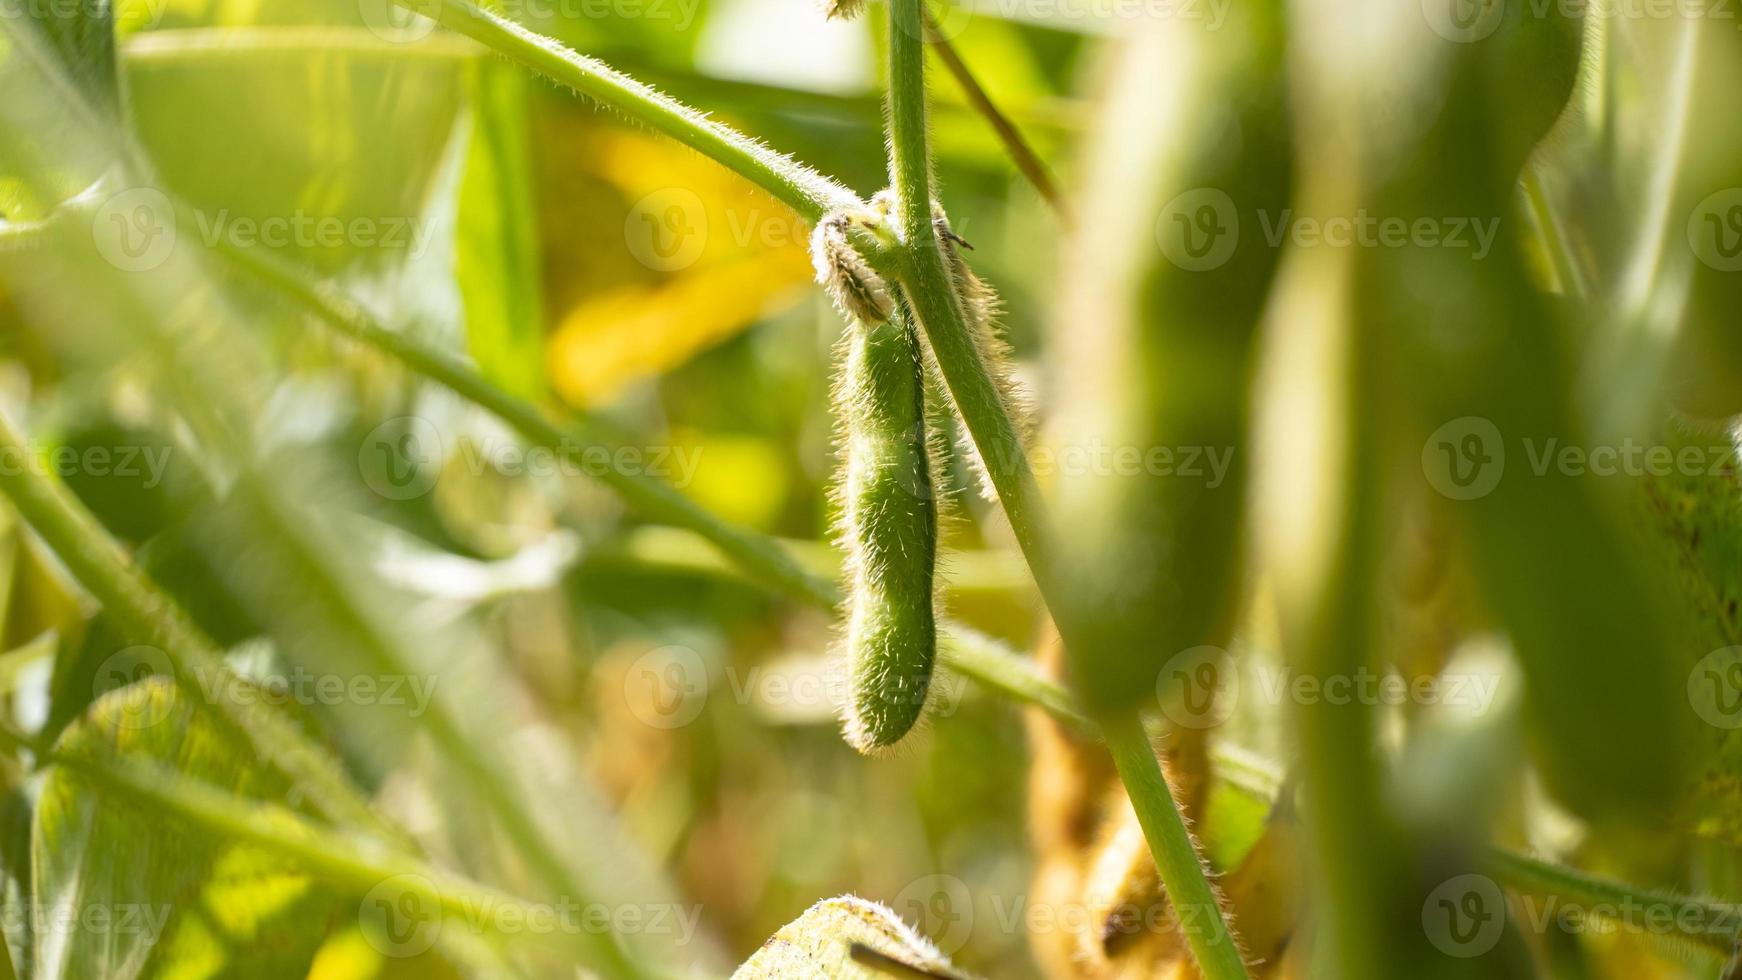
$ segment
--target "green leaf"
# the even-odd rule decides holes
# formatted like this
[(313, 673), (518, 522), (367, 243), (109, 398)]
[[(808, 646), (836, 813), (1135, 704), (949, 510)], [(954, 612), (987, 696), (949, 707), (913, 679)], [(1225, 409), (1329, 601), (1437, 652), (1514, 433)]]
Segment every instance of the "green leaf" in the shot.
[[(106, 787), (65, 766), (55, 766), (45, 780), (32, 827), (34, 909), (43, 913), (32, 942), (36, 977), (232, 976), (304, 977), (335, 908), (335, 898), (304, 871), (257, 847), (230, 842), (178, 821), (140, 820), (135, 809)], [(100, 697), (84, 720), (69, 729), (58, 744), (57, 755), (114, 763), (150, 762), (251, 799), (279, 799), (291, 792), (288, 782), (257, 762), (163, 678), (152, 678)]]
[(463, 98), (465, 51), (454, 44), (394, 44), (360, 27), (276, 26), (213, 30), (204, 28), (146, 31), (131, 36), (121, 51), (134, 126), (165, 187), (194, 209), (177, 231), (192, 241), (282, 252), (329, 273), (358, 263), (369, 269), (400, 268), (437, 247), (443, 227), (435, 202), (451, 172), (450, 151)]
[(82, 0), (76, 3), (33, 3), (22, 6), (67, 67), (71, 76), (92, 104), (107, 112), (113, 112), (119, 103), (114, 18), (111, 0)]
[(472, 75), (472, 129), (469, 150), (461, 182), (454, 272), (461, 292), (465, 318), (467, 348), (485, 378), (518, 397), (537, 398), (542, 392), (542, 307), (536, 212), (527, 142), (526, 81), (522, 73), (498, 62), (478, 62)]

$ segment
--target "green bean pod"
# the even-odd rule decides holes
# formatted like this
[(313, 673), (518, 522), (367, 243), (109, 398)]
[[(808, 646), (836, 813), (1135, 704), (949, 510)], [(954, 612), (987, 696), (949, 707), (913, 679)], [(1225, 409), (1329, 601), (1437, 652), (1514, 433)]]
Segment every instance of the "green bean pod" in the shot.
[(937, 652), (935, 598), (938, 516), (925, 406), (921, 349), (910, 312), (850, 250), (839, 220), (824, 220), (813, 243), (820, 277), (849, 321), (835, 401), (842, 464), (836, 488), (839, 521), (837, 535), (845, 557), (847, 693), (843, 731), (848, 742), (864, 754), (877, 754), (894, 748), (920, 723), (926, 709)]
[(1228, 22), (1213, 30), (1194, 22), (1166, 19), (1140, 24), (1129, 36), (1097, 130), (1094, 166), (1084, 177), (1078, 236), (1067, 254), (1064, 303), (1052, 334), (1058, 407), (1051, 432), (1059, 460), (1059, 557), (1068, 615), (1077, 628), (1068, 649), (1073, 685), (1092, 711), (1101, 715), (1153, 703), (1172, 671), (1169, 662), (1195, 649), (1228, 645), (1241, 590), (1250, 387), (1258, 324), (1280, 254), (1263, 236), (1263, 218), (1286, 211), (1292, 171), (1284, 90), (1281, 11), (1275, 3), (1231, 7)]

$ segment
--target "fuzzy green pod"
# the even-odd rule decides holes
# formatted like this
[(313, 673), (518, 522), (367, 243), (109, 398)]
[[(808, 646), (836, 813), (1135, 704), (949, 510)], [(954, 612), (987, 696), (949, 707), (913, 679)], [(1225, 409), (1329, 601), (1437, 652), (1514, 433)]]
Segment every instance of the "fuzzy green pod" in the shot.
[(1065, 297), (1051, 335), (1059, 407), (1050, 433), (1059, 456), (1059, 560), (1067, 613), (1077, 628), (1068, 650), (1073, 685), (1091, 711), (1105, 716), (1152, 704), (1176, 671), (1169, 664), (1190, 651), (1228, 645), (1242, 588), (1250, 380), (1260, 318), (1280, 254), (1262, 235), (1263, 219), (1287, 211), (1292, 170), (1284, 90), (1281, 12), (1277, 4), (1236, 5), (1220, 29), (1169, 19), (1144, 23), (1129, 35), (1096, 134), (1095, 165), (1084, 177), (1077, 237), (1066, 254)]
[(1601, 431), (1580, 405), (1577, 368), (1567, 361), (1562, 340), (1586, 313), (1540, 294), (1528, 274), (1515, 202), (1519, 168), (1552, 127), (1574, 89), (1579, 19), (1565, 10), (1541, 16), (1492, 4), (1494, 20), (1472, 34), (1427, 34), (1413, 88), (1443, 108), (1429, 124), (1400, 134), (1376, 112), (1363, 122), (1372, 165), (1361, 189), (1361, 206), (1402, 224), (1488, 228), (1492, 247), (1411, 236), (1402, 247), (1357, 250), (1352, 313), (1379, 389), (1386, 436), (1396, 454), (1420, 454), (1422, 478), (1413, 489), (1443, 498), (1455, 532), (1466, 540), (1482, 600), (1510, 639), (1523, 672), (1534, 761), (1555, 798), (1583, 817), (1625, 816), (1668, 804), (1685, 778), (1689, 715), (1682, 674), (1669, 655), (1682, 646), (1679, 626), (1692, 615), (1683, 596), (1653, 586), (1649, 558), (1625, 528), (1624, 486), (1559, 464), (1532, 466), (1532, 453), (1543, 444), (1589, 447), (1625, 438), (1626, 433)]
[(926, 418), (920, 346), (910, 313), (846, 243), (842, 219), (825, 219), (812, 240), (819, 276), (848, 320), (842, 365), (834, 394), (842, 465), (836, 489), (839, 516), (838, 539), (846, 556), (846, 654), (849, 686), (843, 729), (848, 742), (863, 753), (874, 754), (894, 748), (919, 724), (926, 707), (937, 651), (934, 579), (937, 556), (938, 515)]

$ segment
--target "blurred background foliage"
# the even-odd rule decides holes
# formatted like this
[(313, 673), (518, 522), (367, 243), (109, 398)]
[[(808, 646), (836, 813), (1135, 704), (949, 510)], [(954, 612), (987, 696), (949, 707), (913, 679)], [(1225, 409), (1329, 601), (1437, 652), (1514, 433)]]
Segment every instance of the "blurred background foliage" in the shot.
[[(125, 109), (163, 184), (213, 222), (304, 214), (407, 224), (424, 249), (293, 243), (285, 252), (341, 282), (383, 316), (470, 355), (493, 381), (522, 396), (593, 410), (637, 435), (633, 443), (695, 461), (680, 489), (719, 515), (801, 543), (827, 569), (831, 353), (842, 325), (811, 282), (807, 227), (781, 205), (716, 165), (441, 33), (400, 45), (373, 35), (387, 8), (345, 1), (125, 0), (115, 10)], [(910, 883), (943, 872), (1017, 896), (1026, 882), (1020, 717), (958, 681), (959, 708), (912, 754), (867, 767), (840, 741), (829, 693), (805, 688), (828, 658), (833, 626), (740, 581), (694, 536), (639, 524), (610, 494), (580, 478), (529, 480), (467, 464), (513, 439), (499, 425), (370, 353), (307, 328), (264, 299), (250, 331), (269, 361), (268, 386), (244, 395), (297, 452), (331, 454), (316, 507), (355, 507), (391, 529), (346, 561), (388, 577), (425, 608), (473, 621), (490, 650), (473, 652), (521, 679), (543, 717), (572, 736), (635, 844), (666, 868), (735, 962), (819, 896), (850, 892), (894, 903)], [(883, 183), (879, 18), (832, 24), (807, 7), (753, 0), (528, 4), (524, 22), (708, 110), (869, 194)], [(50, 318), (7, 277), (0, 335), (8, 410), (50, 445), (171, 447), (154, 379), (74, 337), (85, 309)], [(1028, 346), (1043, 315), (1057, 225), (950, 82), (939, 79), (937, 136), (956, 225), (1010, 301), (1012, 337)], [(15, 717), (67, 725), (105, 685), (97, 670), (122, 643), (39, 545), (11, 521), (6, 526), (5, 664)], [(189, 529), (209, 505), (178, 448), (163, 485), (73, 477), (74, 490), (222, 643), (256, 647), (263, 628)], [(977, 15), (960, 48), (1045, 156), (1061, 155), (1076, 126), (1083, 25), (1028, 24)], [(950, 606), (964, 619), (1025, 646), (1035, 630), (1031, 586), (956, 467)], [(444, 437), (430, 493), (386, 502), (369, 492), (355, 457), (381, 419), (431, 418)], [(705, 709), (689, 724), (661, 728), (645, 654), (671, 647), (694, 653), (709, 675)], [(0, 176), (0, 213), (15, 223), (42, 217), (99, 175), (99, 169), (44, 188)], [(962, 958), (1001, 976), (1033, 971), (1021, 933), (980, 928)], [(337, 928), (316, 960), (319, 976), (368, 976), (386, 966), (350, 929)], [(36, 133), (52, 147), (54, 107), (39, 101)]]
[[(275, 550), (254, 544), (259, 514), (223, 502), (243, 466), (225, 452), (227, 429), (292, 504), (347, 548), (309, 562), (381, 609), (391, 640), (413, 649), (441, 634), (461, 675), (429, 668), (444, 699), (480, 698), (475, 728), (592, 807), (547, 806), (580, 857), (612, 859), (617, 839), (584, 830), (610, 810), (627, 847), (704, 912), (708, 964), (738, 963), (818, 897), (852, 893), (889, 904), (936, 937), (960, 910), (932, 901), (959, 881), (980, 923), (948, 952), (987, 977), (1040, 975), (1020, 918), (1035, 869), (1023, 816), (1029, 765), (1020, 715), (973, 686), (948, 677), (943, 711), (914, 750), (869, 764), (840, 741), (834, 704), (810, 686), (828, 670), (833, 624), (742, 580), (693, 534), (641, 522), (600, 486), (575, 476), (517, 474), (505, 426), (371, 351), (318, 329), (280, 297), (171, 264), (150, 296), (124, 298), (110, 270), (61, 266), (23, 233), (111, 176), (117, 150), (63, 105), (12, 24), (0, 65), (0, 402), (47, 450), (127, 446), (164, 454), (162, 480), (68, 475), (73, 491), (247, 673), (282, 672), (304, 607), (267, 608)], [(806, 228), (777, 201), (708, 161), (371, 0), (119, 0), (114, 104), (160, 181), (198, 212), (178, 233), (196, 238), (222, 222), (329, 216), (403, 234), (397, 242), (296, 242), (281, 251), (336, 281), (384, 320), (471, 358), (492, 382), (528, 400), (590, 412), (670, 467), (681, 492), (720, 516), (789, 541), (811, 566), (829, 573), (830, 381), (841, 322), (811, 282)], [(1614, 314), (1563, 340), (1601, 419), (1614, 399), (1716, 420), (1741, 410), (1738, 277), (1695, 261), (1682, 246), (1684, 217), (1715, 189), (1742, 184), (1742, 128), (1727, 124), (1742, 71), (1742, 33), (1624, 20), (1586, 36), (1606, 62), (1530, 171), (1525, 202), (1543, 234), (1523, 247), (1544, 290)], [(783, 149), (867, 196), (884, 185), (882, 19), (830, 23), (801, 0), (532, 0), (506, 13)], [(213, 915), (180, 922), (155, 971), (196, 975), (437, 976), (465, 967), (453, 951), (392, 958), (362, 939), (354, 901), (256, 853), (176, 838), (158, 846), (201, 857), (176, 894), (202, 896)], [(163, 689), (138, 685), (129, 641), (9, 512), (0, 516), (0, 685), (14, 726), (145, 755), (169, 750), (116, 737), (116, 712), (150, 710)], [(948, 75), (932, 73), (939, 183), (978, 272), (1001, 290), (1019, 375), (1048, 403), (1042, 352), (1065, 230)], [(962, 56), (1047, 161), (1072, 174), (1116, 20), (984, 5), (939, 12)], [(484, 880), (525, 880), (436, 746), (398, 727), (315, 708), (301, 722), (330, 742), (434, 853)], [(1004, 527), (954, 452), (947, 461), (947, 603), (952, 616), (1023, 649), (1037, 645), (1040, 605)], [(1531, 826), (1506, 828), (1511, 837), (1664, 887), (1735, 890), (1735, 835), (1589, 838), (1539, 790), (1474, 784), (1487, 795), (1528, 794)], [(1503, 704), (1490, 729), (1449, 735), (1434, 717), (1412, 718), (1396, 793), (1413, 827), (1460, 837), (1436, 806), (1518, 757), (1517, 705)], [(82, 869), (30, 862), (72, 836), (91, 862), (122, 860), (100, 846), (123, 830), (30, 781), (10, 757), (0, 844), (10, 895)], [(1431, 514), (1397, 561), (1427, 584), (1405, 597), (1393, 663), (1414, 677), (1446, 667), (1445, 620), (1477, 624), (1462, 554), (1440, 546)], [(1714, 975), (1713, 954), (1599, 937), (1600, 959), (1554, 949), (1564, 976)], [(1209, 796), (1203, 839), (1216, 870), (1233, 872), (1262, 833), (1266, 808), (1223, 786)], [(1287, 718), (1246, 704), (1221, 733), (1261, 759), (1292, 758)], [(284, 793), (197, 732), (189, 771), (261, 800)], [(1243, 612), (1238, 652), (1250, 664), (1280, 665), (1278, 612), (1260, 587)], [(385, 493), (368, 454), (399, 439), (413, 418), (437, 434), (405, 459), (419, 490)], [(1734, 630), (1735, 538), (1722, 536), (1707, 575)], [(21, 975), (40, 942), (12, 926), (5, 936)], [(1513, 669), (1487, 636), (1458, 655)], [(1742, 797), (1727, 785), (1707, 799), (1721, 825)], [(207, 352), (178, 363), (148, 333)], [(1357, 5), (1340, 3), (1318, 31), (1360, 20)]]

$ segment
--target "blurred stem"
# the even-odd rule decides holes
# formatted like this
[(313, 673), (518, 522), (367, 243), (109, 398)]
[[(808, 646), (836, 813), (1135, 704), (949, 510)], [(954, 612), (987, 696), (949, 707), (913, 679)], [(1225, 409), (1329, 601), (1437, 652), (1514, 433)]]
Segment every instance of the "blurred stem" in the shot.
[(933, 13), (928, 8), (923, 10), (926, 39), (938, 59), (959, 86), (970, 105), (983, 116), (1005, 147), (1017, 169), (1031, 184), (1057, 215), (1067, 217), (1065, 205), (1053, 175), (1016, 126), (999, 108), (958, 53), (950, 39), (943, 34)]
[(855, 194), (840, 184), (632, 78), (608, 66), (466, 0), (392, 0), (408, 10), (435, 18), (439, 23), (532, 70), (561, 83), (702, 153), (760, 186), (813, 223), (828, 212), (862, 204)]
[(1077, 706), (1069, 692), (1039, 673), (1028, 659), (1016, 655), (996, 640), (969, 628), (954, 625), (944, 637), (944, 666), (979, 683), (984, 687), (1008, 699), (1040, 708), (1057, 719), (1085, 732), (1092, 731), (1096, 726)]
[(0, 744), (36, 752), (43, 763), (63, 768), (157, 813), (180, 820), (223, 839), (254, 845), (283, 857), (351, 893), (361, 895), (391, 880), (466, 923), (477, 920), (477, 911), (508, 908), (527, 913), (535, 907), (525, 900), (442, 870), (411, 855), (372, 841), (352, 841), (312, 822), (284, 807), (235, 796), (146, 759), (109, 760), (54, 751), (19, 733), (0, 727)]
[(1736, 903), (1720, 902), (1637, 888), (1628, 884), (1593, 877), (1575, 869), (1496, 849), (1489, 849), (1484, 864), (1491, 875), (1516, 892), (1549, 896), (1564, 905), (1577, 905), (1604, 918), (1666, 938), (1690, 941), (1728, 958), (1736, 950), (1739, 922)]
[(1208, 980), (1243, 980), (1247, 975), (1242, 956), (1225, 920), (1220, 900), (1209, 882), (1201, 858), (1161, 770), (1157, 757), (1135, 713), (1107, 721), (1103, 733), (1156, 863), (1165, 890), (1202, 975)]
[[(719, 579), (767, 589), (768, 585), (724, 557), (714, 545), (693, 530), (647, 523), (591, 547), (583, 557), (586, 564), (649, 573), (667, 573)], [(947, 597), (976, 594), (1021, 597), (1032, 590), (1032, 581), (1018, 555), (1002, 550), (951, 551), (948, 560), (950, 574), (943, 585)], [(770, 537), (769, 542), (784, 552), (812, 577), (832, 579), (842, 574), (841, 552), (825, 540)]]
[(1550, 260), (1561, 291), (1570, 298), (1583, 299), (1588, 296), (1589, 288), (1587, 279), (1572, 251), (1563, 226), (1543, 187), (1540, 163), (1533, 161), (1527, 163), (1521, 175), (1521, 190), (1540, 233), (1542, 247)]
[[(389, 828), (348, 780), (336, 760), (304, 733), (294, 721), (271, 708), (264, 698), (206, 697), (206, 689), (234, 694), (254, 686), (231, 671), (215, 646), (168, 595), (132, 566), (119, 545), (61, 482), (38, 472), (38, 467), (23, 464), (0, 468), (0, 489), (32, 528), (119, 625), (123, 635), (161, 650), (170, 662), (179, 685), (216, 710), (221, 721), (247, 738), (259, 755), (299, 786), (319, 812), (336, 823), (355, 825), (403, 843), (403, 835)], [(5, 415), (0, 412), (0, 453), (20, 461), (31, 458), (27, 440)]]
[(1667, 104), (1660, 109), (1664, 125), (1655, 142), (1657, 153), (1653, 158), (1636, 245), (1625, 266), (1617, 291), (1618, 308), (1627, 323), (1644, 321), (1656, 290), (1661, 288), (1664, 255), (1682, 226), (1672, 218), (1678, 181), (1684, 170), (1681, 164), (1685, 151), (1688, 123), (1699, 77), (1697, 69), (1703, 18), (1687, 17), (1681, 24), (1673, 72), (1667, 86)]
[[(415, 373), (442, 386), (503, 420), (531, 443), (567, 457), (608, 442), (584, 420), (559, 428), (539, 408), (500, 389), (458, 356), (425, 344), (407, 333), (389, 329), (353, 299), (331, 285), (315, 281), (288, 262), (258, 250), (225, 249), (227, 257), (284, 293), (344, 334), (399, 361)], [(806, 570), (772, 538), (723, 521), (656, 477), (613, 467), (587, 469), (624, 498), (643, 518), (690, 530), (706, 539), (755, 579), (818, 608), (833, 610), (840, 600), (835, 584)]]

